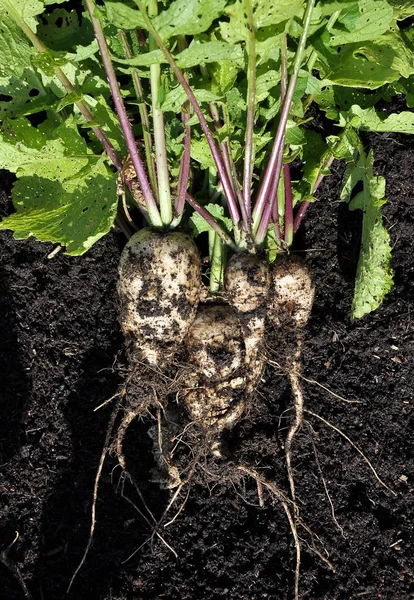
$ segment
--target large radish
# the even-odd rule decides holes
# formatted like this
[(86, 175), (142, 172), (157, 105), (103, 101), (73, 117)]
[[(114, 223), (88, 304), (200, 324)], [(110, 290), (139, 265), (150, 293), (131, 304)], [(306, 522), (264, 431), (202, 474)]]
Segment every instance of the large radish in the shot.
[(201, 261), (197, 247), (189, 235), (178, 232), (156, 232), (150, 229), (142, 229), (131, 238), (124, 248), (120, 261), (118, 291), (120, 306), (120, 325), (125, 337), (132, 367), (135, 359), (153, 367), (163, 369), (170, 361), (181, 344), (195, 317), (201, 289)]
[(150, 229), (142, 229), (131, 238), (123, 250), (119, 266), (119, 281), (118, 285), (120, 324), (126, 341), (128, 357), (135, 394), (135, 400), (124, 407), (124, 415), (114, 442), (115, 450), (122, 468), (127, 469), (122, 447), (126, 431), (132, 421), (139, 415), (143, 415), (150, 406), (162, 408), (164, 404), (165, 392), (163, 374), (167, 375), (175, 354), (180, 347), (196, 315), (201, 289), (201, 261), (197, 247), (189, 235), (178, 232), (156, 232)]

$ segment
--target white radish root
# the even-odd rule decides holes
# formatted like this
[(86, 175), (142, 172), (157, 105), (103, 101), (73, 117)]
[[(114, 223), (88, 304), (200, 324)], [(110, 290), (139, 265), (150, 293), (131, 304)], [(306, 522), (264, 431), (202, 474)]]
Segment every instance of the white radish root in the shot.
[(249, 396), (253, 394), (262, 373), (265, 358), (264, 345), (264, 338), (268, 299), (270, 284), (270, 276), (268, 264), (256, 255), (244, 253), (232, 255), (225, 271), (225, 288), (228, 300), (237, 315), (242, 329), (245, 347), (245, 363), (246, 395)]
[(180, 345), (195, 317), (201, 289), (201, 262), (198, 250), (192, 238), (184, 233), (174, 232), (165, 233), (142, 229), (131, 238), (123, 250), (120, 261), (118, 291), (120, 306), (120, 325), (125, 337), (132, 362), (138, 361), (162, 369), (167, 365)]
[(189, 235), (178, 232), (156, 232), (149, 229), (142, 229), (133, 236), (126, 245), (120, 258), (118, 288), (120, 323), (126, 342), (128, 357), (131, 369), (130, 382), (134, 390), (135, 400), (127, 405), (113, 445), (121, 466), (126, 470), (126, 464), (122, 449), (124, 437), (129, 426), (135, 417), (141, 415), (151, 406), (160, 409), (163, 405), (166, 387), (163, 375), (171, 364), (176, 353), (195, 318), (201, 291), (201, 261), (197, 247)]
[(229, 427), (236, 422), (243, 412), (245, 405), (245, 398), (244, 359), (245, 353), (242, 334), (237, 317), (228, 305), (212, 305), (200, 306), (196, 317), (185, 339), (186, 356), (187, 362), (195, 367), (190, 382), (190, 390), (185, 394), (184, 401), (191, 420), (196, 422), (207, 431), (216, 433), (225, 427)]
[(284, 346), (279, 345), (283, 367), (287, 371), (294, 400), (295, 415), (288, 432), (285, 443), (285, 454), (292, 501), (295, 502), (295, 488), (292, 464), (292, 447), (294, 439), (303, 422), (304, 400), (300, 379), (301, 369), (301, 356), (303, 341), (303, 329), (307, 323), (312, 309), (314, 297), (314, 288), (309, 270), (300, 258), (290, 255), (276, 260), (271, 269), (272, 280), (271, 299), (269, 306), (268, 317), (280, 330)]

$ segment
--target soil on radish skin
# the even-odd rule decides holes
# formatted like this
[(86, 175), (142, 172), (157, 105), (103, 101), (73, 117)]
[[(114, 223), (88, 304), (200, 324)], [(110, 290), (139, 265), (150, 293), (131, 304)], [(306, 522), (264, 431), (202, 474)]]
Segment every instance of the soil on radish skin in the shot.
[[(334, 574), (303, 544), (301, 598), (335, 600), (373, 599), (406, 600), (413, 589), (412, 539), (413, 527), (413, 326), (414, 268), (412, 259), (414, 178), (414, 139), (407, 136), (368, 136), (375, 151), (377, 173), (387, 176), (387, 203), (383, 213), (392, 238), (395, 287), (377, 312), (352, 324), (349, 317), (361, 219), (338, 202), (339, 164), (320, 190), (320, 202), (311, 206), (296, 243), (296, 250), (304, 253), (314, 272), (316, 288), (315, 306), (305, 336), (303, 376), (356, 403), (345, 403), (314, 383), (303, 380), (307, 408), (345, 432), (369, 457), (382, 479), (398, 493), (396, 497), (380, 486), (359, 454), (336, 432), (311, 415), (298, 436), (294, 452), (296, 491), (303, 519), (315, 533), (315, 547), (326, 552), (337, 570)], [(0, 588), (5, 599), (19, 600), (25, 597), (17, 578), (19, 572), (35, 600), (60, 600), (81, 557), (88, 536), (93, 482), (111, 408), (110, 403), (95, 413), (94, 408), (113, 395), (122, 381), (123, 345), (117, 321), (115, 290), (118, 258), (124, 241), (115, 231), (96, 244), (85, 257), (73, 258), (60, 253), (48, 260), (53, 245), (14, 240), (9, 232), (1, 232), (0, 365), (1, 380), (0, 485)], [(176, 599), (292, 599), (294, 552), (291, 535), (282, 507), (264, 492), (264, 507), (259, 506), (256, 484), (247, 478), (229, 482), (225, 462), (210, 460), (213, 484), (203, 470), (198, 471), (185, 507), (175, 521), (161, 533), (179, 558), (156, 538), (123, 563), (148, 537), (151, 531), (127, 497), (142, 510), (138, 496), (112, 457), (104, 467), (97, 507), (97, 525), (94, 545), (67, 599), (87, 600)], [(227, 446), (244, 462), (287, 489), (283, 449), (291, 401), (287, 378), (273, 365), (267, 367), (249, 417), (225, 435)], [(129, 429), (123, 447), (148, 505), (156, 518), (162, 514), (171, 493), (152, 481), (154, 461), (148, 419), (136, 420)], [(12, 180), (1, 172), (1, 215), (12, 211), (8, 196)], [(324, 490), (322, 474), (333, 504), (339, 532)], [(277, 347), (269, 342), (272, 359), (277, 362)]]

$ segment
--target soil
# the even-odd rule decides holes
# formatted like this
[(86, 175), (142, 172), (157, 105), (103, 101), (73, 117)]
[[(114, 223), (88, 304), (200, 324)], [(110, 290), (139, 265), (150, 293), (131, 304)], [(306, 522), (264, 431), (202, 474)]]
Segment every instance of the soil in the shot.
[[(138, 549), (152, 533), (139, 511), (145, 510), (135, 490), (111, 456), (105, 462), (97, 505), (97, 526), (93, 546), (68, 596), (64, 593), (83, 553), (89, 530), (93, 483), (113, 403), (94, 411), (122, 385), (123, 343), (117, 321), (116, 286), (117, 264), (124, 241), (122, 234), (114, 230), (85, 256), (76, 258), (60, 253), (49, 259), (53, 245), (14, 240), (10, 232), (1, 232), (0, 363), (1, 382), (0, 471), (0, 589), (5, 600), (23, 600), (29, 592), (34, 600), (75, 599), (79, 600), (186, 599), (292, 599), (295, 555), (291, 533), (280, 503), (264, 491), (264, 506), (260, 506), (255, 482), (247, 478), (212, 482), (200, 468), (182, 512), (162, 533), (173, 552), (157, 538)], [(314, 533), (314, 545), (337, 568), (335, 573), (312, 551), (310, 535), (302, 531), (303, 547), (300, 593), (302, 599), (349, 600), (405, 600), (413, 596), (413, 445), (413, 327), (414, 269), (413, 256), (414, 139), (403, 135), (367, 135), (364, 142), (374, 148), (376, 173), (387, 176), (387, 203), (382, 211), (392, 239), (395, 286), (378, 311), (354, 323), (349, 318), (360, 233), (360, 215), (338, 202), (338, 188), (343, 168), (338, 163), (320, 189), (319, 201), (310, 207), (295, 246), (305, 256), (315, 275), (316, 299), (305, 340), (303, 382), (307, 408), (343, 432), (366, 454), (380, 477), (397, 495), (382, 486), (360, 454), (339, 432), (309, 413), (296, 442), (293, 461), (301, 516)], [(268, 365), (257, 393), (254, 409), (228, 436), (229, 447), (236, 456), (287, 491), (283, 449), (291, 402), (287, 377), (274, 366)], [(151, 481), (153, 464), (148, 420), (135, 421), (126, 434), (125, 453), (134, 466), (142, 494), (155, 517), (161, 515), (171, 494)], [(13, 179), (1, 172), (1, 215), (12, 211), (9, 196)], [(211, 462), (217, 473), (226, 466)], [(270, 348), (272, 357), (277, 361), (277, 347)], [(184, 495), (170, 516), (182, 505)]]

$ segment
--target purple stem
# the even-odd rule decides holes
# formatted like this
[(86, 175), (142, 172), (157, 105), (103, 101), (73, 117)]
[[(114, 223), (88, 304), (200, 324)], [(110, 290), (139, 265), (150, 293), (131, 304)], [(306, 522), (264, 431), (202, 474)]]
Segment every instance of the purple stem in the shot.
[(284, 171), (284, 181), (285, 203), (284, 226), (284, 240), (287, 246), (291, 246), (293, 239), (293, 204), (292, 191), (290, 171), (290, 167), (289, 163), (285, 163), (283, 167)]
[(251, 2), (246, 2), (246, 10), (248, 25), (248, 40), (247, 44), (248, 62), (247, 78), (248, 82), (245, 145), (245, 151), (243, 177), (243, 204), (245, 209), (247, 222), (251, 229), (251, 199), (252, 177), (254, 158), (254, 119), (255, 109), (256, 87), (256, 30), (253, 15), (253, 8)]
[[(272, 214), (272, 206), (277, 195), (273, 193), (273, 189), (277, 189), (273, 182), (279, 181), (282, 164), (282, 154), (287, 122), (291, 106), (306, 42), (312, 12), (315, 0), (308, 0), (304, 18), (303, 29), (296, 54), (293, 73), (290, 79), (283, 104), (279, 123), (276, 134), (272, 151), (259, 192), (255, 207), (253, 213), (253, 231), (257, 233), (255, 241), (261, 243), (267, 230)], [(270, 210), (263, 210), (267, 204), (272, 205)]]
[(226, 245), (227, 245), (235, 251), (238, 251), (231, 237), (227, 233), (215, 220), (213, 216), (210, 212), (205, 209), (202, 205), (198, 203), (196, 199), (187, 192), (186, 195), (186, 200), (200, 215), (220, 237)]
[(190, 166), (190, 151), (191, 147), (190, 145), (191, 141), (190, 137), (191, 133), (191, 129), (187, 124), (190, 118), (189, 109), (189, 102), (187, 101), (184, 106), (184, 109), (182, 113), (182, 121), (185, 130), (184, 143), (184, 151), (181, 160), (180, 169), (177, 198), (175, 208), (177, 215), (179, 215), (183, 212), (184, 208), (188, 183)]
[(93, 0), (84, 0), (89, 13), (99, 47), (103, 63), (109, 84), (112, 96), (128, 150), (130, 154), (131, 160), (135, 169), (138, 181), (148, 209), (148, 213), (151, 221), (154, 226), (162, 226), (161, 218), (144, 167), (143, 163), (137, 148), (132, 130), (121, 95), (119, 87), (116, 78), (109, 51), (100, 21), (94, 15), (95, 4)]
[[(226, 141), (219, 144), (219, 147), (223, 157), (224, 162), (232, 187), (234, 195), (236, 196), (241, 213), (244, 226), (246, 231), (251, 232), (250, 220), (248, 217), (242, 194), (239, 185), (236, 174), (235, 166), (233, 161), (230, 142), (228, 138)], [(221, 122), (216, 104), (212, 101), (210, 104), (210, 113), (213, 119), (214, 127), (217, 132), (223, 126)]]
[(227, 173), (221, 154), (217, 147), (212, 134), (200, 106), (183, 73), (176, 63), (173, 57), (165, 44), (152, 24), (141, 0), (135, 0), (135, 2), (141, 12), (149, 32), (152, 36), (161, 50), (179, 82), (185, 91), (190, 102), (197, 116), (210, 148), (223, 188), (223, 192), (227, 202), (231, 219), (235, 225), (240, 221), (240, 216), (230, 180)]

